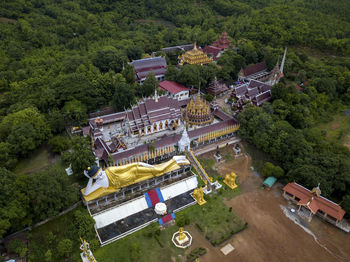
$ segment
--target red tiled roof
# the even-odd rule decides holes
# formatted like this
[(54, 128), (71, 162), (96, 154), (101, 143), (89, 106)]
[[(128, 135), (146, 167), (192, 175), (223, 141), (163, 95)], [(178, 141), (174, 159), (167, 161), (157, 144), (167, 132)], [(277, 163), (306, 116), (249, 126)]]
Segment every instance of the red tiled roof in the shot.
[(176, 82), (172, 81), (165, 80), (159, 83), (159, 88), (160, 88), (169, 92), (173, 94), (176, 94), (183, 91), (189, 91), (189, 88), (186, 87)]
[(247, 67), (243, 69), (244, 76), (246, 76), (246, 77), (257, 73), (262, 71), (267, 70), (267, 66), (264, 60), (263, 62), (262, 62), (248, 66)]
[(210, 45), (209, 46), (205, 46), (205, 49), (204, 47), (203, 52), (207, 54), (211, 54), (212, 55), (214, 59), (216, 59), (219, 53), (222, 49), (222, 48)]
[(219, 109), (216, 110), (214, 110), (213, 115), (217, 117), (224, 121), (224, 120), (228, 120), (233, 118), (227, 114)]
[(292, 182), (287, 184), (283, 189), (285, 191), (295, 196), (301, 200), (298, 203), (298, 204), (306, 206), (314, 213), (320, 210), (329, 215), (335, 218), (340, 221), (344, 218), (345, 212), (340, 206), (333, 202), (321, 196), (317, 198), (317, 196), (312, 194), (311, 191), (296, 183)]

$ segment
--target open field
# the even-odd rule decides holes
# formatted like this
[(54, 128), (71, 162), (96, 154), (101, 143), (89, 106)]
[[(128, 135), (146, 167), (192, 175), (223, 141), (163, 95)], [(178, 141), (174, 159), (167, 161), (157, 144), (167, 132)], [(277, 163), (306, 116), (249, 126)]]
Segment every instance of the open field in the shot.
[(58, 155), (54, 155), (50, 152), (49, 151), (46, 145), (43, 145), (32, 153), (31, 155), (24, 159), (21, 159), (18, 163), (13, 172), (17, 174), (29, 174), (40, 171), (44, 168), (57, 162), (60, 158)]
[[(281, 197), (281, 185), (275, 185), (272, 191), (266, 191), (261, 188), (262, 178), (256, 176), (250, 171), (251, 161), (249, 157), (241, 156), (232, 161), (228, 161), (214, 164), (216, 169), (222, 176), (231, 171), (236, 172), (241, 190), (241, 194), (229, 200), (223, 202), (229, 207), (245, 221), (248, 222), (248, 228), (233, 237), (217, 247), (213, 247), (199, 236), (194, 228), (192, 233), (199, 238), (197, 243), (196, 239), (190, 249), (200, 246), (207, 248), (208, 253), (201, 258), (200, 262), (221, 261), (337, 261), (350, 261), (349, 235), (339, 230), (331, 225), (320, 220), (315, 216), (310, 223), (306, 222), (307, 226), (316, 236), (321, 243), (323, 245), (331, 251), (329, 252), (317, 243), (312, 236), (307, 233), (300, 227), (284, 215), (280, 206), (287, 206), (288, 202)], [(220, 248), (228, 243), (231, 243), (235, 250), (226, 256), (220, 252)], [(200, 156), (203, 158), (212, 158), (213, 152)], [(222, 150), (223, 156), (226, 152)], [(225, 150), (232, 150), (231, 146), (230, 148)]]
[(339, 142), (350, 148), (350, 116), (346, 116), (343, 111), (339, 113), (335, 115), (334, 114), (333, 120), (327, 123), (323, 123), (318, 125), (317, 127), (321, 130), (325, 130), (326, 132), (326, 139), (333, 142)]

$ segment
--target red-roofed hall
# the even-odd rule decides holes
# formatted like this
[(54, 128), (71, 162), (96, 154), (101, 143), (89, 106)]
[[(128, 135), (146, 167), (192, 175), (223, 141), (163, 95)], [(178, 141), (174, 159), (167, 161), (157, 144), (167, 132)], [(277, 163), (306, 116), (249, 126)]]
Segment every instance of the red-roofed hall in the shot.
[(301, 208), (309, 210), (310, 214), (309, 217), (309, 221), (311, 221), (313, 215), (315, 214), (333, 224), (337, 225), (343, 218), (346, 212), (339, 205), (321, 196), (321, 192), (319, 186), (310, 191), (306, 188), (294, 182), (287, 184), (283, 189), (284, 193), (283, 194), (284, 197), (291, 200), (296, 203), (299, 207), (298, 212)]
[(172, 81), (165, 80), (159, 83), (159, 89), (163, 90), (167, 92), (167, 95), (169, 95), (173, 98), (177, 99), (178, 100), (184, 100), (189, 98), (189, 88), (186, 87), (176, 82)]

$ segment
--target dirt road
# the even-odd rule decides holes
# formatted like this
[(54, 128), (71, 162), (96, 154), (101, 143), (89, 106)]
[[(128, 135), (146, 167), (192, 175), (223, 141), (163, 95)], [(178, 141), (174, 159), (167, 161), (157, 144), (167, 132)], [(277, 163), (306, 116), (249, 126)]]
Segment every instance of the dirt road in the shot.
[[(250, 169), (250, 158), (243, 156), (232, 161), (228, 161), (225, 163), (216, 164), (216, 168), (222, 176), (232, 171), (236, 172), (239, 178), (242, 194), (224, 203), (229, 206), (244, 220), (248, 222), (248, 228), (242, 232), (235, 235), (229, 240), (218, 247), (212, 247), (208, 241), (193, 227), (188, 230), (193, 233), (194, 241), (191, 249), (199, 246), (206, 247), (208, 251), (206, 255), (200, 258), (200, 262), (223, 261), (254, 261), (319, 261), (331, 262), (334, 261), (350, 261), (350, 235), (349, 235), (326, 223), (315, 218), (306, 226), (317, 236), (320, 246), (315, 240), (313, 236), (307, 233), (299, 226), (285, 216), (280, 206), (287, 206), (287, 201), (281, 197), (281, 189), (277, 187), (270, 191), (267, 191), (261, 188), (262, 178), (254, 175)], [(235, 249), (225, 257), (220, 251), (220, 248), (230, 242)], [(200, 157), (212, 157), (212, 153), (208, 153)], [(324, 245), (329, 251), (321, 246)]]

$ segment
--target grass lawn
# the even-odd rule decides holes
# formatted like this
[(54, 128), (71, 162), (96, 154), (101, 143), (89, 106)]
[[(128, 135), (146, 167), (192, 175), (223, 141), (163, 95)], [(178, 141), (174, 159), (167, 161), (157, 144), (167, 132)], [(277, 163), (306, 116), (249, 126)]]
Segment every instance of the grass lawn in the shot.
[(13, 172), (17, 174), (29, 174), (37, 172), (44, 168), (57, 162), (60, 158), (58, 155), (52, 156), (52, 155), (47, 146), (48, 145), (42, 145), (41, 147), (37, 149), (26, 158), (24, 159), (19, 160), (18, 165), (14, 168)]
[(223, 204), (223, 198), (231, 198), (239, 194), (240, 192), (239, 188), (232, 190), (227, 187), (223, 184), (223, 188), (219, 190), (217, 194), (205, 196), (207, 203), (201, 206), (198, 205), (192, 206), (180, 212), (179, 214), (189, 218), (191, 222), (195, 224), (196, 226), (205, 236), (213, 245), (217, 245), (230, 238), (234, 234), (244, 229), (247, 225), (229, 208)]
[(158, 224), (153, 224), (139, 231), (99, 249), (94, 254), (97, 261), (109, 262), (120, 261), (126, 262), (131, 261), (150, 261), (154, 262), (173, 261), (182, 261), (185, 250), (175, 247), (171, 240), (173, 233), (177, 232), (179, 227), (173, 226), (169, 227), (166, 229), (159, 232), (159, 235), (155, 234)]
[(198, 157), (197, 158), (198, 160), (209, 176), (213, 178), (219, 176), (220, 176), (218, 172), (214, 169), (215, 161), (216, 160), (206, 158)]
[(33, 152), (28, 158), (22, 159), (19, 161), (15, 169), (14, 168), (14, 172), (18, 174), (20, 173), (27, 174), (32, 173), (39, 170), (40, 169), (47, 166), (49, 162), (49, 154), (48, 150), (44, 145)]
[(326, 123), (322, 123), (316, 126), (321, 130), (325, 130), (327, 132), (326, 135), (326, 140), (334, 142), (338, 142), (342, 144), (350, 144), (350, 116), (346, 116), (343, 111), (339, 113), (335, 115), (334, 114), (332, 121)]

